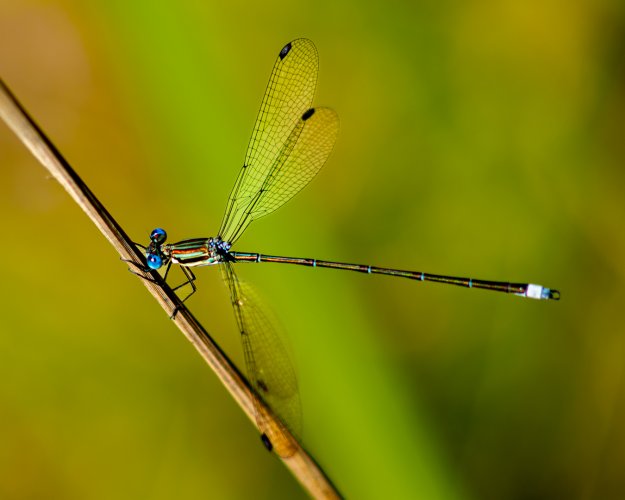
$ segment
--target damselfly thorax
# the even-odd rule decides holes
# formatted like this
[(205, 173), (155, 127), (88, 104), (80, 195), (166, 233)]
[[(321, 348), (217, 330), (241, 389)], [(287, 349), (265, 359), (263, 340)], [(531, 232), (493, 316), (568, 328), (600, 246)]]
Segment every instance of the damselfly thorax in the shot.
[(231, 245), (217, 237), (185, 239), (176, 243), (166, 244), (167, 233), (162, 229), (158, 228), (153, 230), (150, 236), (151, 243), (146, 250), (146, 259), (149, 267), (155, 270), (167, 265), (176, 264), (186, 267), (194, 267), (215, 265), (222, 262), (234, 260), (229, 251)]

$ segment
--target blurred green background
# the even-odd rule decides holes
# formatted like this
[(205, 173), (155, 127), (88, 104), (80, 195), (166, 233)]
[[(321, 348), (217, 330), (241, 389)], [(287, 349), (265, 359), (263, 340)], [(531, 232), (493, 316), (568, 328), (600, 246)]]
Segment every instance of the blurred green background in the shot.
[[(161, 2), (1, 0), (0, 5), (0, 74), (133, 239), (145, 243), (152, 227), (166, 227), (171, 240), (214, 235), (240, 165), (274, 59), (285, 42), (305, 35), (317, 44), (321, 65), (316, 103), (335, 107), (342, 121), (337, 148), (317, 179), (286, 207), (252, 226), (238, 244), (239, 250), (356, 262), (488, 279), (535, 282), (562, 290), (561, 303), (541, 303), (508, 296), (364, 275), (266, 265), (238, 267), (240, 277), (255, 284), (283, 321), (298, 372), (304, 413), (304, 443), (348, 498), (569, 498), (625, 498), (625, 431), (625, 230), (625, 3), (618, 1), (327, 2)], [(0, 240), (4, 261), (0, 302), (0, 499), (303, 498), (305, 494), (279, 461), (262, 448), (257, 433), (214, 376), (93, 225), (4, 125), (0, 125)], [(198, 270), (200, 290), (188, 305), (240, 367), (242, 352), (229, 301), (216, 269)]]

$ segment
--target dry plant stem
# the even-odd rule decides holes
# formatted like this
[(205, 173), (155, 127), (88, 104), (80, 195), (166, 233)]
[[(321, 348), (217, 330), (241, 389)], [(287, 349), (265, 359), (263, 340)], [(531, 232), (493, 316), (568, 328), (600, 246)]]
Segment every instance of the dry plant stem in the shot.
[[(134, 262), (141, 269), (144, 265), (143, 256), (123, 230), (71, 167), (52, 143), (19, 103), (0, 78), (0, 116), (37, 159), (65, 189), (119, 253), (122, 259)], [(177, 306), (178, 312), (174, 321), (179, 328), (217, 375), (221, 381), (255, 425), (254, 410), (251, 390), (247, 381), (169, 287), (156, 272), (142, 273), (147, 279), (141, 280), (146, 287), (161, 305), (169, 317)], [(315, 461), (301, 446), (294, 437), (290, 436), (295, 452), (291, 457), (281, 459), (314, 498), (340, 498), (339, 494), (329, 479)], [(267, 408), (268, 418), (274, 418), (269, 408)]]

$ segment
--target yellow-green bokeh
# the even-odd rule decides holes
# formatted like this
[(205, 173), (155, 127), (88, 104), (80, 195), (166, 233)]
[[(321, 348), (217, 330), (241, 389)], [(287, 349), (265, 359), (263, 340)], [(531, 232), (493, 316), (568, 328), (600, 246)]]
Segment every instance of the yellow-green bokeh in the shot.
[[(296, 199), (265, 220), (254, 223), (238, 245), (240, 250), (356, 262), (488, 279), (535, 282), (562, 290), (560, 303), (540, 303), (507, 296), (327, 270), (240, 265), (239, 276), (255, 284), (283, 322), (299, 376), (304, 414), (304, 443), (348, 498), (617, 498), (625, 496), (623, 422), (625, 371), (625, 264), (625, 132), (625, 9), (620, 2), (509, 1), (443, 2), (149, 2), (0, 1), (0, 74), (107, 208), (137, 241), (145, 243), (152, 227), (165, 227), (171, 240), (214, 235), (240, 164), (277, 50), (290, 39), (305, 36), (317, 43), (321, 65), (316, 103), (337, 109), (342, 127), (335, 151), (317, 179)], [(255, 430), (206, 366), (86, 217), (5, 127), (0, 124), (0, 243), (4, 260), (0, 298), (0, 498), (297, 498), (305, 495), (280, 462), (262, 448)], [(227, 294), (214, 268), (197, 271), (200, 291), (188, 304), (236, 363), (242, 366), (241, 348)]]

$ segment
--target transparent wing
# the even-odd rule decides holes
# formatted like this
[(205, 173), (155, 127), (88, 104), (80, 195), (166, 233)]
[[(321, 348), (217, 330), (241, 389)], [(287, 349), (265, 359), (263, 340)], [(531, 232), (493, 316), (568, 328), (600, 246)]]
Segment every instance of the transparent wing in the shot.
[[(251, 221), (274, 210), (289, 199), (309, 182), (323, 164), (328, 153), (308, 178), (286, 196), (281, 197), (281, 202), (269, 210), (258, 210), (270, 183), (274, 191), (289, 184), (275, 182), (280, 171), (291, 168), (290, 180), (298, 177), (298, 167), (302, 166), (302, 161), (288, 162), (292, 154), (299, 150), (302, 158), (306, 156), (302, 146), (298, 146), (300, 137), (309, 129), (307, 144), (308, 151), (315, 148), (314, 137), (322, 145), (327, 142), (334, 142), (336, 134), (333, 129), (338, 129), (338, 120), (331, 110), (318, 110), (311, 115), (310, 109), (315, 91), (318, 68), (318, 57), (314, 44), (308, 39), (297, 39), (286, 45), (281, 51), (276, 61), (267, 87), (248, 147), (245, 162), (233, 187), (221, 225), (219, 234), (225, 241), (234, 242)], [(322, 124), (329, 125), (328, 130), (323, 130)]]
[(332, 150), (338, 134), (339, 122), (336, 112), (328, 108), (313, 108), (305, 112), (292, 131), (272, 165), (260, 187), (255, 193), (238, 197), (236, 201), (242, 203), (235, 212), (231, 223), (226, 225), (225, 233), (220, 233), (222, 240), (234, 243), (252, 221), (271, 213), (288, 201), (306, 186), (316, 175), (324, 164)]
[[(257, 423), (260, 431), (268, 437), (277, 453), (284, 457), (292, 455), (295, 449), (290, 439), (284, 435), (286, 428), (296, 437), (301, 434), (301, 408), (296, 375), (287, 351), (280, 340), (275, 327), (275, 320), (270, 316), (269, 311), (263, 309), (256, 293), (248, 284), (239, 281), (230, 262), (225, 262), (221, 267), (223, 277), (230, 291), (234, 312), (241, 336), (248, 379), (256, 394), (253, 397)], [(256, 399), (261, 398), (280, 421), (276, 422), (268, 417), (266, 410)]]

